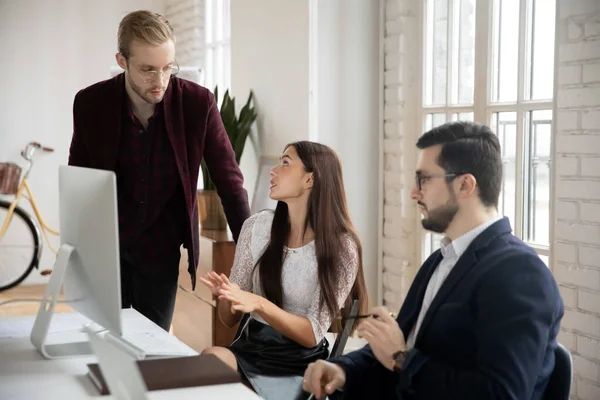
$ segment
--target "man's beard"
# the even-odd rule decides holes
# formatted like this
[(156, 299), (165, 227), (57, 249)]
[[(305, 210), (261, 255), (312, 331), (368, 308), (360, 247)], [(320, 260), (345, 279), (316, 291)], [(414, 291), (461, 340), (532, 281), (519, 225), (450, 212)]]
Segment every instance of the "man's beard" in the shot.
[(455, 196), (451, 193), (451, 198), (443, 205), (431, 210), (427, 210), (428, 214), (428, 218), (423, 218), (421, 222), (424, 229), (437, 233), (444, 233), (446, 231), (456, 215), (459, 209)]
[(141, 88), (141, 87), (134, 83), (134, 82), (130, 74), (129, 79), (129, 84), (132, 90), (141, 98), (146, 102), (149, 104), (159, 104), (162, 99), (162, 97), (158, 99), (146, 95), (146, 93), (151, 90), (145, 91)]

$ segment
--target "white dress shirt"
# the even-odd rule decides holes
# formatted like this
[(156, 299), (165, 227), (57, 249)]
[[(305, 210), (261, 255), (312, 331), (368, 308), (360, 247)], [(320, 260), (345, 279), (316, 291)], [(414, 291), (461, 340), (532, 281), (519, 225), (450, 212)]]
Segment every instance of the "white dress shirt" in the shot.
[(417, 335), (425, 316), (437, 293), (456, 263), (474, 239), (494, 223), (503, 218), (501, 217), (489, 220), (451, 242), (446, 236), (441, 243), (441, 254), (443, 258), (431, 277), (424, 296), (422, 306), (416, 323), (410, 333), (406, 342), (408, 350), (413, 349)]

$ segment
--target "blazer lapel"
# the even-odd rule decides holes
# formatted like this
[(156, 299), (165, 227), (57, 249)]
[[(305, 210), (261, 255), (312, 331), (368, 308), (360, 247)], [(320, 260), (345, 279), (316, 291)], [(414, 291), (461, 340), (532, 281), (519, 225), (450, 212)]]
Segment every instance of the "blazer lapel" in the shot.
[(439, 265), (442, 259), (441, 252), (426, 265), (421, 268), (426, 268), (425, 275), (422, 279), (422, 281), (416, 288), (415, 292), (411, 294), (412, 287), (401, 309), (398, 319), (401, 328), (406, 338), (407, 338), (418, 318), (422, 305), (425, 293), (429, 282), (434, 272)]
[(475, 264), (477, 260), (474, 250), (467, 250), (460, 258), (449, 274), (437, 293), (434, 298), (424, 318), (418, 333), (415, 343), (421, 338), (435, 314), (437, 310), (451, 292), (464, 276)]
[(99, 112), (100, 118), (96, 118), (90, 127), (91, 131), (95, 132), (94, 139), (95, 147), (99, 155), (97, 167), (102, 169), (111, 170), (116, 170), (119, 148), (119, 143), (121, 131), (124, 106), (124, 101), (126, 100), (125, 87), (125, 81), (124, 72), (114, 77), (107, 89), (104, 96), (98, 98), (97, 110), (103, 110)]
[(172, 78), (165, 93), (163, 104), (163, 112), (167, 134), (173, 150), (177, 166), (186, 196), (186, 202), (187, 204), (189, 195), (188, 165), (188, 161), (183, 116), (183, 106), (181, 102), (181, 96), (176, 86), (176, 78)]
[(478, 259), (477, 254), (478, 251), (488, 246), (494, 239), (503, 234), (511, 232), (510, 221), (506, 217), (496, 222), (485, 230), (471, 243), (450, 272), (434, 298), (425, 316), (415, 341), (416, 344), (426, 331), (429, 324), (440, 306), (451, 293), (464, 276), (474, 267)]

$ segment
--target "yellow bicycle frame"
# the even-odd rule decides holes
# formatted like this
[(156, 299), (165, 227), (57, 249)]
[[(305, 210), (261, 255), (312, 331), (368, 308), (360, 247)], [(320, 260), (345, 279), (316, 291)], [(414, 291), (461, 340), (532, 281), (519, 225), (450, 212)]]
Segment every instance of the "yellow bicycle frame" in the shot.
[(9, 207), (7, 215), (0, 230), (0, 241), (2, 240), (8, 229), (12, 221), (14, 211), (20, 201), (21, 197), (25, 197), (30, 203), (41, 228), (47, 245), (54, 254), (57, 254), (57, 250), (52, 246), (48, 237), (48, 233), (58, 236), (60, 233), (52, 229), (47, 225), (40, 212), (26, 178), (23, 178), (19, 186), (15, 198)]

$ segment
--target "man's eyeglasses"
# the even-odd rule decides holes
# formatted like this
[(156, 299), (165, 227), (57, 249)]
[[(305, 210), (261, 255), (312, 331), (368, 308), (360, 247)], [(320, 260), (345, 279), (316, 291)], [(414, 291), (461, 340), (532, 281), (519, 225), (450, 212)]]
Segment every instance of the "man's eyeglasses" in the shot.
[(149, 83), (155, 81), (159, 76), (162, 81), (163, 75), (166, 75), (168, 79), (175, 76), (179, 73), (180, 67), (175, 59), (174, 64), (164, 68), (162, 71), (152, 69), (146, 70), (141, 70), (134, 65), (130, 63), (136, 69), (142, 78), (144, 83)]
[(435, 174), (426, 175), (417, 173), (415, 176), (415, 182), (418, 190), (421, 191), (422, 189), (423, 184), (424, 184), (431, 179), (436, 178), (444, 178), (457, 177), (461, 175), (463, 175), (463, 173)]

